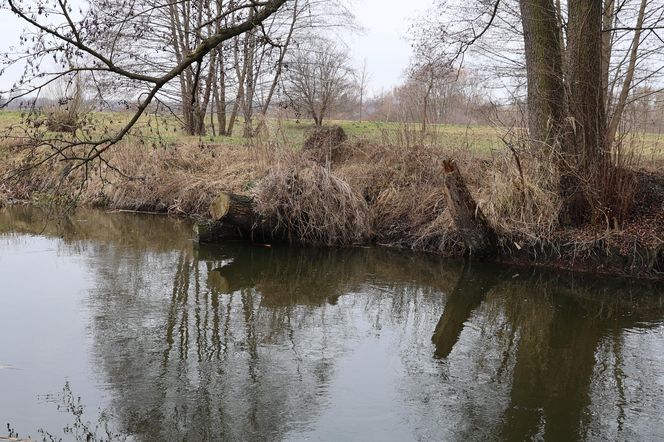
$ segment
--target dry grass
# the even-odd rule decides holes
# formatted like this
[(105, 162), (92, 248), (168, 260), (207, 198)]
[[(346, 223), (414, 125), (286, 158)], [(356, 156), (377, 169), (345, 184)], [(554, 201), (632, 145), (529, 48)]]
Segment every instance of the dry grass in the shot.
[[(558, 173), (551, 158), (544, 158), (516, 142), (511, 147), (486, 152), (461, 146), (449, 149), (440, 134), (425, 134), (408, 126), (384, 132), (375, 139), (353, 137), (335, 150), (335, 159), (322, 165), (312, 160), (312, 153), (294, 149), (282, 127), (264, 129), (250, 146), (203, 144), (194, 141), (159, 147), (135, 144), (128, 140), (112, 149), (107, 160), (123, 174), (103, 164), (93, 166), (86, 182), (82, 170), (68, 171), (66, 163), (50, 162), (0, 185), (0, 203), (13, 199), (27, 199), (67, 205), (74, 199), (80, 204), (109, 208), (165, 212), (173, 214), (205, 216), (210, 202), (221, 190), (254, 195), (261, 216), (274, 220), (295, 241), (318, 245), (341, 246), (371, 242), (447, 255), (459, 255), (465, 250), (446, 207), (442, 161), (450, 157), (455, 160), (479, 206), (497, 232), (505, 253), (524, 252), (539, 256), (543, 253), (576, 259), (607, 251), (610, 246), (630, 254), (643, 244), (650, 248), (662, 247), (661, 231), (664, 227), (664, 217), (655, 214), (664, 211), (664, 181), (659, 174), (633, 174), (629, 156), (614, 156), (615, 171), (631, 171), (623, 176), (607, 176), (605, 195), (621, 196), (613, 212), (623, 211), (624, 224), (609, 222), (578, 230), (562, 229), (557, 222), (561, 204), (558, 194)], [(0, 175), (34, 164), (42, 153), (14, 146), (0, 146)]]
[(202, 145), (193, 143), (155, 148), (132, 144), (130, 140), (113, 147), (107, 158), (108, 164), (92, 164), (86, 176), (84, 168), (69, 170), (70, 163), (51, 161), (32, 168), (48, 151), (28, 149), (12, 154), (11, 160), (0, 162), (0, 175), (13, 177), (5, 183), (4, 198), (10, 200), (30, 200), (48, 203), (74, 202), (80, 205), (96, 206), (112, 209), (124, 209), (161, 212), (184, 215), (204, 216), (212, 199), (221, 191), (246, 192), (257, 178), (259, 173), (254, 164), (250, 149), (238, 146)]
[(273, 220), (276, 227), (287, 232), (291, 239), (309, 244), (333, 246), (365, 243), (371, 236), (371, 226), (368, 206), (364, 198), (345, 181), (332, 174), (329, 169), (313, 162), (294, 158), (287, 163), (281, 162), (270, 169), (269, 173), (263, 178), (254, 193), (257, 211), (264, 217)]

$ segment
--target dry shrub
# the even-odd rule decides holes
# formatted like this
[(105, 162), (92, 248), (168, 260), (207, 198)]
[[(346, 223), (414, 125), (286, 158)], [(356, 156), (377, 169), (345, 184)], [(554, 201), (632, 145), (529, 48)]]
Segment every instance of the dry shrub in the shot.
[(341, 246), (366, 242), (371, 234), (371, 227), (368, 207), (363, 197), (352, 189), (349, 184), (332, 174), (329, 169), (307, 161), (301, 161), (285, 165), (277, 165), (270, 170), (266, 177), (262, 179), (254, 193), (258, 213), (275, 223), (276, 227), (285, 231), (292, 240), (314, 245)]
[(83, 127), (83, 120), (78, 113), (66, 110), (55, 109), (47, 113), (43, 121), (43, 123), (49, 131), (61, 133), (74, 133)]
[(596, 217), (600, 217), (600, 222), (604, 221), (609, 227), (618, 228), (627, 220), (632, 210), (638, 188), (638, 180), (634, 172), (639, 166), (639, 156), (635, 154), (640, 147), (634, 143), (626, 144), (622, 139), (616, 141), (611, 147), (608, 160), (600, 172), (598, 178), (594, 198), (596, 202)]
[[(37, 167), (30, 167), (50, 152), (45, 149), (30, 150), (14, 156), (12, 162), (3, 162), (3, 176), (16, 175), (6, 185), (11, 189), (8, 193), (12, 199), (29, 200), (43, 194), (58, 194), (64, 197), (74, 198), (78, 204), (110, 208), (149, 211), (202, 216), (206, 214), (211, 200), (222, 191), (244, 193), (259, 176), (247, 147), (235, 146), (201, 145), (197, 143), (185, 143), (174, 146), (153, 148), (145, 145), (136, 145), (129, 139), (111, 148), (105, 158), (112, 167), (96, 162), (90, 165), (87, 177), (83, 168), (71, 169), (71, 162), (50, 161)], [(15, 173), (24, 169), (23, 173)]]
[(317, 150), (324, 149), (332, 149), (337, 147), (347, 140), (347, 136), (343, 128), (337, 125), (332, 126), (316, 127), (310, 130), (304, 143), (304, 149), (307, 150), (313, 149)]
[(317, 127), (310, 130), (304, 143), (304, 154), (310, 159), (320, 164), (330, 164), (334, 162), (338, 162), (343, 155), (342, 149), (348, 138), (342, 127), (334, 126)]
[(126, 143), (110, 153), (108, 162), (123, 172), (125, 176), (109, 171), (105, 176), (104, 182), (93, 177), (92, 187), (103, 188), (103, 195), (109, 208), (160, 211), (174, 214), (203, 215), (207, 213), (210, 202), (222, 191), (241, 193), (246, 191), (257, 176), (248, 148), (241, 146), (204, 145), (197, 143), (188, 143), (156, 149), (143, 146), (133, 147), (130, 143)]
[[(408, 147), (404, 147), (399, 144), (407, 136), (402, 134), (385, 134), (382, 143), (362, 143), (352, 148), (352, 160), (347, 160), (337, 168), (336, 172), (364, 197), (369, 206), (376, 241), (382, 244), (443, 253), (453, 253), (457, 251), (458, 239), (452, 225), (451, 218), (447, 212), (444, 191), (444, 177), (442, 171), (442, 161), (450, 152), (422, 139)], [(410, 140), (415, 141), (415, 134), (409, 134)]]
[[(542, 154), (535, 154), (525, 149), (512, 152), (503, 152), (495, 157), (487, 174), (487, 180), (480, 190), (480, 206), (494, 227), (511, 240), (531, 241), (549, 237), (558, 224), (558, 214), (562, 205), (557, 191), (559, 174), (550, 159), (542, 158)], [(515, 157), (519, 158), (520, 170), (516, 163)]]

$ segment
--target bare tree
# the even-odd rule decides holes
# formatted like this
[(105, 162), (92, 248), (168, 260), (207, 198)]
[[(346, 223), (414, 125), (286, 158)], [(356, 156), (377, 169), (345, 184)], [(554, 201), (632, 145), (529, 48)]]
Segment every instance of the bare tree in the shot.
[[(124, 82), (137, 100), (135, 105), (126, 104), (128, 108), (133, 108), (133, 116), (118, 130), (101, 131), (94, 137), (55, 138), (43, 133), (36, 134), (32, 140), (49, 148), (33, 166), (55, 158), (74, 162), (73, 168), (88, 167), (93, 160), (104, 162), (103, 154), (130, 132), (139, 119), (167, 87), (193, 66), (197, 72), (209, 62), (212, 53), (223, 43), (259, 27), (282, 7), (288, 0), (245, 1), (241, 0), (225, 3), (215, 18), (223, 20), (224, 26), (211, 29), (206, 26), (195, 31), (201, 35), (195, 47), (187, 49), (180, 59), (166, 57), (170, 49), (151, 48), (131, 54), (117, 50), (118, 42), (132, 37), (138, 49), (142, 43), (151, 41), (153, 17), (157, 17), (156, 11), (166, 12), (172, 3), (159, 1), (147, 9), (133, 0), (119, 9), (114, 1), (102, 0), (76, 10), (67, 0), (38, 0), (30, 3), (7, 0), (4, 5), (28, 27), (22, 38), (25, 51), (14, 57), (9, 56), (9, 63), (27, 61), (24, 76), (11, 90), (5, 92), (8, 97), (7, 103), (28, 97), (38, 96), (40, 91), (63, 76), (81, 72), (88, 73), (92, 82), (101, 77), (117, 78)], [(144, 63), (150, 59), (167, 60), (164, 64)], [(50, 64), (42, 63), (46, 58), (55, 60)], [(108, 11), (116, 11), (117, 17), (109, 16)]]
[(285, 94), (290, 104), (296, 111), (301, 112), (312, 118), (317, 126), (322, 125), (323, 119), (328, 116), (331, 111), (351, 93), (353, 73), (347, 50), (341, 48), (331, 41), (320, 39), (308, 41), (306, 46), (301, 46), (287, 62), (285, 77)]
[[(658, 35), (664, 15), (664, 4), (653, 0), (591, 1), (573, 0), (477, 0), (472, 4), (456, 2), (456, 6), (480, 12), (461, 20), (449, 20), (441, 26), (440, 20), (433, 20), (423, 33), (438, 42), (437, 50), (447, 54), (456, 62), (464, 62), (468, 53), (474, 51), (475, 58), (503, 66), (504, 74), (518, 80), (525, 77), (525, 82), (516, 81), (515, 87), (527, 85), (527, 107), (529, 131), (532, 148), (551, 151), (560, 171), (560, 193), (563, 200), (562, 223), (579, 224), (588, 221), (593, 213), (611, 206), (612, 193), (602, 188), (608, 182), (606, 178), (616, 170), (611, 163), (610, 153), (627, 103), (637, 99), (640, 84), (662, 81), (663, 65), (659, 54), (664, 46), (664, 40)], [(451, 8), (452, 1), (440, 1), (439, 8)]]
[(363, 119), (364, 103), (371, 74), (368, 70), (367, 62), (366, 58), (365, 58), (359, 71), (356, 72), (355, 76), (356, 86), (358, 91), (359, 99), (359, 122), (362, 122)]

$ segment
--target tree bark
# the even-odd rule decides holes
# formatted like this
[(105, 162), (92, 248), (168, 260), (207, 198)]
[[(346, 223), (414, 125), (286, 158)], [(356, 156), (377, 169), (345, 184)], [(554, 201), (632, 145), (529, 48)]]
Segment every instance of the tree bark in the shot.
[(491, 258), (497, 256), (497, 236), (476, 203), (466, 186), (462, 176), (455, 162), (447, 159), (444, 163), (445, 179), (445, 190), (448, 206), (455, 224), (461, 235), (470, 255), (480, 258)]
[(605, 153), (606, 118), (604, 106), (604, 95), (602, 85), (602, 1), (569, 0), (568, 44), (567, 48), (569, 64), (567, 73), (569, 86), (569, 111), (574, 123), (574, 142), (566, 144), (568, 155), (574, 155), (581, 169), (592, 174), (600, 166)]
[(557, 20), (556, 9), (552, 0), (519, 0), (522, 18), (528, 87), (527, 95), (528, 113), (528, 121), (531, 143), (538, 148), (557, 149), (562, 140), (566, 106), (565, 99), (565, 88), (563, 79), (561, 38)]
[(606, 124), (602, 83), (602, 1), (570, 0), (568, 4), (569, 18), (567, 46), (565, 52), (565, 72), (563, 72), (563, 54), (561, 33), (553, 0), (520, 0), (525, 48), (528, 91), (528, 118), (531, 143), (535, 147), (550, 149), (556, 154), (560, 176), (559, 192), (562, 199), (560, 218), (561, 224), (578, 226), (589, 221), (592, 214), (592, 205), (587, 186), (597, 184), (596, 177), (605, 166), (604, 160)]
[(216, 242), (231, 239), (244, 239), (265, 242), (273, 242), (282, 240), (285, 236), (276, 226), (255, 212), (253, 199), (248, 196), (224, 192), (217, 196), (210, 206), (209, 211), (211, 221), (197, 224), (194, 229), (199, 242)]

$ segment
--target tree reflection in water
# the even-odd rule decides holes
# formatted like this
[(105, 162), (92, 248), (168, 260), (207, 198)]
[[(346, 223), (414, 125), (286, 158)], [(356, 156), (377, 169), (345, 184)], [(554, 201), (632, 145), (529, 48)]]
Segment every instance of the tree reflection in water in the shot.
[[(113, 413), (122, 432), (146, 440), (267, 440), (334, 437), (321, 422), (368, 392), (344, 390), (342, 380), (361, 375), (352, 369), (371, 365), (373, 377), (392, 390), (387, 410), (394, 414), (377, 417), (370, 409), (352, 408), (354, 423), (365, 421), (365, 431), (354, 438), (400, 430), (416, 439), (432, 440), (625, 439), (654, 439), (663, 432), (661, 397), (664, 389), (660, 366), (664, 363), (663, 300), (661, 287), (480, 265), (467, 266), (430, 257), (379, 249), (340, 250), (258, 246), (235, 242), (215, 247), (197, 247), (188, 239), (188, 225), (166, 219), (85, 212), (43, 233), (63, 235), (64, 253), (84, 255), (96, 285), (88, 299), (96, 369), (112, 397)], [(40, 231), (44, 220), (31, 212), (14, 211), (9, 219), (0, 211), (0, 230)], [(344, 418), (340, 415), (336, 434), (343, 434)], [(370, 398), (361, 404), (375, 405)]]

